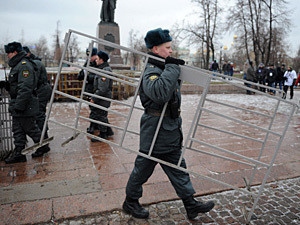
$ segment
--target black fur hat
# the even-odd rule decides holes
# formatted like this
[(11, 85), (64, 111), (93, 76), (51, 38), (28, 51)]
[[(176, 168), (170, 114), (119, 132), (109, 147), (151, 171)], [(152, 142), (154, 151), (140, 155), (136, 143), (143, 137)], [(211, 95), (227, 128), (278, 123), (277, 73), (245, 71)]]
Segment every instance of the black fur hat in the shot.
[[(98, 48), (92, 48), (92, 55), (90, 56), (92, 56), (96, 55), (98, 50), (96, 49)], [(86, 49), (86, 54), (89, 55), (90, 51), (89, 53), (89, 49)]]
[(109, 56), (106, 52), (102, 51), (100, 51), (96, 54), (100, 57), (99, 58), (103, 59), (104, 62), (107, 62), (109, 58)]
[(28, 46), (23, 46), (23, 50), (27, 53), (31, 53), (31, 52)]
[(172, 41), (172, 37), (169, 34), (169, 30), (163, 30), (160, 28), (159, 28), (152, 30), (148, 31), (145, 38), (144, 38), (146, 45), (146, 46), (148, 49), (152, 49), (155, 46), (157, 46), (164, 43)]
[(19, 52), (18, 53), (22, 51), (23, 49), (21, 43), (17, 42), (12, 42), (4, 46), (5, 47), (5, 51), (8, 55), (8, 53), (13, 53), (15, 51)]

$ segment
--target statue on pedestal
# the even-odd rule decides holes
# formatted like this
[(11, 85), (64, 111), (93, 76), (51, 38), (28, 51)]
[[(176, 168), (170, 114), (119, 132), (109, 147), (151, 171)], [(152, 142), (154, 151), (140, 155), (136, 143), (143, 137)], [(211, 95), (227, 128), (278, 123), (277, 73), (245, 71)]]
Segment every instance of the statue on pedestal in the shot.
[(110, 22), (114, 23), (114, 15), (116, 7), (116, 0), (101, 0), (103, 1), (101, 10), (100, 19), (101, 17), (101, 22)]

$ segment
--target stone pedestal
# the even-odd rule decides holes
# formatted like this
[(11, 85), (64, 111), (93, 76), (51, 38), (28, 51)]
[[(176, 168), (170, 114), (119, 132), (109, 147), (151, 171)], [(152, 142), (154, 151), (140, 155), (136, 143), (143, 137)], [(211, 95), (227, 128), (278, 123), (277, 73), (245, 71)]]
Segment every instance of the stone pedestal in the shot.
[[(117, 23), (113, 22), (105, 22), (101, 21), (98, 25), (97, 30), (97, 37), (111, 42), (113, 43), (120, 44), (120, 38), (119, 27)], [(112, 48), (108, 46), (104, 46), (100, 44), (98, 46), (98, 50), (102, 50), (108, 52), (110, 57), (110, 61), (109, 62), (111, 66), (114, 64), (118, 64), (122, 65), (123, 64), (123, 60), (121, 56), (120, 49)]]

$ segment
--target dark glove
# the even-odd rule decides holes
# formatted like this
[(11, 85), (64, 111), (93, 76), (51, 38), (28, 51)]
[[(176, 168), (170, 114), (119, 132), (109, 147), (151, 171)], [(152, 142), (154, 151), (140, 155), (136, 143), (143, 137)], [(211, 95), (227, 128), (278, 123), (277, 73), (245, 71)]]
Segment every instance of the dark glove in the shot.
[(184, 65), (185, 63), (185, 61), (180, 59), (178, 59), (171, 57), (168, 56), (165, 60), (165, 64), (170, 64), (168, 63), (179, 65)]
[(23, 110), (15, 109), (15, 112), (18, 114), (22, 114), (23, 112)]
[(3, 88), (5, 88), (8, 92), (9, 90), (9, 82), (5, 81), (0, 81), (0, 89)]

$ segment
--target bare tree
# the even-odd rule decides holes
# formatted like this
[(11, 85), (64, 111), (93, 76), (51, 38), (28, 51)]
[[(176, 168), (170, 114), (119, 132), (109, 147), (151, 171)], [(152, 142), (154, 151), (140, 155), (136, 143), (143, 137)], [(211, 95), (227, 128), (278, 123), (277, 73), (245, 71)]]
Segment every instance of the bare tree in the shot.
[(293, 69), (297, 72), (299, 72), (300, 70), (300, 46), (299, 46), (296, 57), (293, 59)]
[(43, 36), (41, 36), (38, 41), (38, 42), (31, 44), (31, 45), (35, 47), (31, 49), (31, 52), (37, 56), (41, 58), (43, 58), (45, 53), (48, 54), (48, 50), (47, 39)]
[(72, 36), (70, 40), (70, 41), (67, 51), (67, 56), (69, 61), (70, 59), (70, 62), (74, 62), (74, 59), (76, 59), (80, 51), (78, 44), (77, 38), (76, 36)]
[(218, 4), (218, 0), (191, 0), (198, 5), (199, 12), (197, 12), (199, 16), (199, 20), (194, 24), (184, 24), (181, 29), (183, 32), (183, 38), (188, 40), (191, 45), (197, 45), (199, 50), (199, 54), (203, 57), (204, 64), (204, 68), (208, 69), (209, 65), (210, 55), (214, 61), (215, 57), (215, 41), (217, 37), (220, 32), (221, 31), (217, 30), (221, 28), (220, 16), (222, 11)]
[(283, 45), (284, 43), (282, 38), (281, 41), (276, 41), (285, 33), (289, 30), (290, 25), (290, 21), (286, 12), (287, 4), (286, 0), (237, 0), (233, 11), (228, 16), (229, 25), (228, 28), (240, 34), (241, 39), (240, 44), (244, 46), (248, 60), (251, 60), (250, 57), (252, 51), (254, 54), (254, 60), (257, 66), (260, 62), (267, 64), (274, 59), (273, 55), (274, 53), (274, 49), (278, 49), (282, 47), (277, 47), (274, 45)]
[[(129, 48), (144, 52), (148, 51), (147, 50), (146, 46), (145, 48), (144, 38), (141, 36), (139, 36), (138, 32), (137, 32), (132, 29), (129, 33)], [(141, 65), (141, 57), (137, 54), (130, 52), (126, 52), (124, 56), (125, 62), (125, 64), (129, 64), (132, 68), (139, 70)]]

